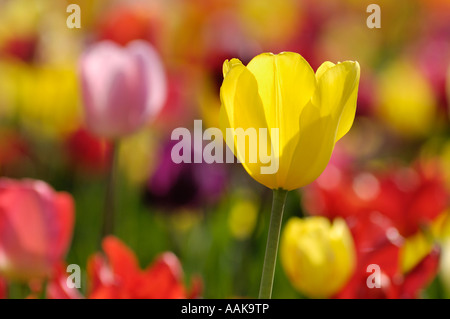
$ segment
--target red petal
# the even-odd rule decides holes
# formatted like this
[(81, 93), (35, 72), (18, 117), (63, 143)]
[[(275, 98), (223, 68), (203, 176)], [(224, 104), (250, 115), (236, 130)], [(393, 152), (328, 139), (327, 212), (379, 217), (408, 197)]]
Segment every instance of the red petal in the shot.
[(167, 252), (159, 256), (150, 268), (142, 275), (142, 284), (139, 289), (139, 294), (144, 298), (186, 298), (186, 293), (181, 281), (182, 279), (182, 270), (181, 265), (177, 257), (173, 253)]
[(413, 298), (417, 298), (420, 290), (424, 288), (433, 280), (437, 273), (439, 264), (439, 260), (440, 254), (438, 250), (433, 250), (430, 254), (425, 257), (417, 266), (406, 275), (403, 285), (402, 285), (399, 297), (409, 299)]
[(47, 289), (47, 299), (80, 299), (85, 298), (81, 294), (77, 288), (68, 288), (67, 283), (68, 274), (66, 271), (66, 267), (63, 263), (55, 266), (52, 277), (47, 284), (46, 291)]
[(109, 236), (104, 238), (102, 244), (103, 249), (107, 257), (108, 262), (114, 274), (115, 280), (119, 280), (123, 284), (132, 282), (138, 275), (140, 271), (138, 262), (134, 252), (130, 249), (117, 238), (113, 236)]

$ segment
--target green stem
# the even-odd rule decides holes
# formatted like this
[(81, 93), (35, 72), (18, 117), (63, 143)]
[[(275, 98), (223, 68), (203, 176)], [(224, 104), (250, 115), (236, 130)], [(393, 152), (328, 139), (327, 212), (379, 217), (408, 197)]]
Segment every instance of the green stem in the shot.
[(287, 191), (282, 189), (275, 189), (273, 192), (273, 198), (269, 229), (266, 247), (263, 269), (260, 287), (259, 296), (260, 299), (270, 299), (272, 294), (272, 290), (274, 278), (277, 255), (281, 227), (285, 203), (287, 195)]
[(114, 229), (115, 211), (115, 189), (117, 165), (119, 149), (119, 142), (115, 139), (112, 144), (110, 164), (108, 170), (107, 182), (106, 187), (105, 200), (103, 216), (102, 233), (101, 232), (102, 238), (113, 233)]

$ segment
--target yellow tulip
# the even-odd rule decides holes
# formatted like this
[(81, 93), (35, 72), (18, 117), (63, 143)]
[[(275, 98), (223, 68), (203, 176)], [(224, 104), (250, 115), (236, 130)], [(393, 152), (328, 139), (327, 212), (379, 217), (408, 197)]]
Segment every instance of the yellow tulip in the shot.
[[(360, 73), (359, 62), (347, 61), (336, 64), (327, 61), (322, 64), (315, 73), (305, 59), (297, 53), (284, 52), (279, 54), (264, 53), (253, 58), (246, 67), (237, 59), (225, 60), (223, 67), (224, 78), (220, 92), (221, 101), (220, 122), (222, 131), (226, 133), (227, 129), (267, 129), (269, 139), (265, 142), (259, 134), (257, 146), (257, 161), (250, 161), (249, 151), (256, 149), (249, 143), (238, 143), (235, 131), (231, 139), (227, 139), (227, 144), (251, 176), (260, 183), (272, 189), (292, 190), (307, 185), (318, 177), (326, 167), (336, 142), (348, 132), (352, 125), (355, 116), (357, 95)], [(260, 155), (261, 149), (278, 161), (278, 170), (270, 175), (262, 170), (267, 164)], [(278, 129), (278, 134), (271, 135), (272, 129)]]
[(18, 62), (11, 62), (7, 64), (1, 64), (0, 81), (0, 105), (5, 106), (3, 110), (9, 117), (17, 118), (20, 124), (29, 131), (42, 137), (57, 139), (72, 131), (80, 125), (80, 114), (76, 70), (73, 65), (49, 65), (34, 67)]
[(335, 294), (346, 284), (353, 272), (356, 261), (354, 243), (350, 232), (344, 220), (338, 218), (332, 223), (324, 217), (311, 217), (303, 219), (295, 217), (287, 222), (282, 235), (280, 252), (282, 265), (293, 286), (302, 293), (309, 297), (316, 298), (326, 298)]

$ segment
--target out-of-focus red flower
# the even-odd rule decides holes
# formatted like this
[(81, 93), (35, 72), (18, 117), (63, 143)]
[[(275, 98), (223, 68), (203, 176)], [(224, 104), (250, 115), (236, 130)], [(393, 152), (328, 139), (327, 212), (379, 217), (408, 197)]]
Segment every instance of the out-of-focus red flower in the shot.
[(80, 299), (84, 298), (80, 292), (77, 288), (70, 288), (67, 284), (68, 274), (66, 271), (66, 266), (64, 263), (60, 263), (54, 267), (52, 275), (46, 286), (46, 297), (49, 299)]
[[(389, 220), (377, 213), (373, 213), (366, 215), (361, 215), (355, 218), (350, 216), (349, 220), (349, 224), (355, 244), (357, 255), (357, 265), (354, 273), (351, 279), (348, 283), (334, 298), (355, 299), (355, 298), (364, 299), (399, 299), (397, 298), (407, 299), (418, 298), (422, 289), (426, 287), (437, 274), (439, 261), (439, 254), (437, 250), (433, 250), (426, 256), (412, 269), (406, 273), (402, 273), (400, 262), (400, 251), (402, 243), (402, 239)], [(376, 265), (380, 268), (381, 283), (381, 288), (369, 288), (367, 281), (373, 271), (368, 269), (368, 265)]]
[(162, 22), (160, 18), (161, 14), (157, 13), (155, 8), (149, 8), (146, 6), (139, 4), (133, 4), (131, 5), (125, 5), (113, 6), (112, 9), (106, 12), (101, 19), (98, 26), (98, 36), (99, 40), (111, 40), (121, 45), (125, 45), (134, 40), (138, 40), (139, 39), (148, 41), (157, 46), (158, 38), (158, 34), (161, 34)]
[(374, 209), (380, 212), (385, 216), (392, 220), (395, 226), (402, 236), (407, 237), (412, 235), (418, 231), (420, 227), (428, 225), (437, 217), (442, 213), (449, 203), (449, 195), (446, 190), (442, 175), (437, 167), (430, 163), (421, 165), (415, 167), (397, 170), (380, 176), (380, 193), (373, 203)]
[(6, 41), (0, 51), (1, 54), (6, 56), (15, 58), (21, 60), (25, 62), (32, 62), (35, 56), (38, 42), (38, 38), (35, 34), (31, 34), (25, 36), (12, 38)]
[(27, 280), (49, 276), (55, 264), (63, 259), (71, 240), (74, 222), (74, 205), (72, 197), (68, 194), (63, 192), (55, 192), (46, 182), (35, 180), (25, 180), (19, 181), (4, 178), (0, 180), (0, 273), (9, 278)]
[[(420, 292), (437, 274), (439, 255), (436, 249), (417, 259), (417, 263), (412, 264), (410, 269), (405, 270), (401, 253), (406, 238), (419, 233), (423, 226), (429, 226), (447, 207), (449, 197), (437, 165), (433, 162), (418, 162), (410, 167), (390, 169), (383, 172), (352, 172), (348, 169), (341, 169), (334, 165), (329, 166), (322, 176), (305, 191), (304, 206), (309, 213), (327, 216), (328, 218), (344, 217), (351, 231), (355, 244), (357, 259), (356, 269), (351, 280), (335, 297), (340, 298), (417, 298)], [(366, 282), (371, 273), (367, 271), (367, 267), (372, 264), (379, 265), (381, 273), (381, 288), (369, 288)]]
[(418, 163), (408, 168), (400, 168), (392, 169), (382, 173), (362, 172), (357, 173), (345, 172), (334, 166), (330, 166), (324, 174), (310, 187), (306, 190), (304, 201), (305, 207), (309, 213), (327, 216), (329, 218), (357, 216), (377, 212), (389, 220), (402, 236), (406, 237), (414, 234), (424, 225), (428, 224), (444, 211), (449, 202), (449, 195), (446, 190), (444, 182), (437, 166), (432, 163)]
[(69, 135), (66, 141), (66, 148), (70, 164), (73, 166), (89, 172), (101, 172), (106, 169), (108, 156), (112, 147), (108, 142), (93, 135), (85, 129), (81, 128)]
[(106, 256), (98, 254), (91, 257), (88, 263), (88, 271), (90, 286), (88, 297), (94, 299), (167, 299), (194, 298), (199, 296), (201, 288), (199, 281), (194, 281), (192, 290), (189, 293), (184, 286), (182, 278), (183, 274), (181, 264), (175, 255), (169, 252), (165, 252), (158, 257), (152, 265), (143, 270), (140, 269), (138, 262), (134, 253), (118, 239), (112, 236), (104, 238), (102, 246)]

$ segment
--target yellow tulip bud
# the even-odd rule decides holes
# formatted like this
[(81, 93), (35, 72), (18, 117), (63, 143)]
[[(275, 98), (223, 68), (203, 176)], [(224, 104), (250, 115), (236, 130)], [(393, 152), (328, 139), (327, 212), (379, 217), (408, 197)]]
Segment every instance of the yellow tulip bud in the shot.
[[(251, 177), (260, 183), (272, 189), (292, 190), (306, 185), (315, 180), (325, 168), (331, 156), (335, 143), (348, 132), (351, 127), (355, 116), (357, 95), (360, 73), (359, 63), (350, 61), (335, 64), (328, 62), (323, 63), (315, 73), (305, 59), (297, 53), (285, 52), (278, 54), (264, 53), (253, 58), (246, 67), (238, 59), (226, 60), (223, 66), (224, 79), (220, 93), (221, 100), (220, 125), (229, 146)], [(246, 132), (251, 129), (259, 132), (257, 143), (242, 142), (242, 134), (235, 133), (239, 130)], [(267, 159), (266, 155), (276, 160), (277, 165), (275, 172), (266, 173)], [(261, 135), (261, 129), (266, 129), (267, 135)], [(231, 138), (228, 138), (229, 130), (233, 131)]]
[(354, 270), (356, 261), (354, 243), (350, 232), (344, 220), (338, 218), (332, 223), (324, 217), (311, 217), (303, 219), (293, 217), (287, 223), (282, 233), (280, 253), (282, 265), (293, 286), (299, 291), (309, 297), (316, 298), (327, 298), (338, 292), (348, 281)]

